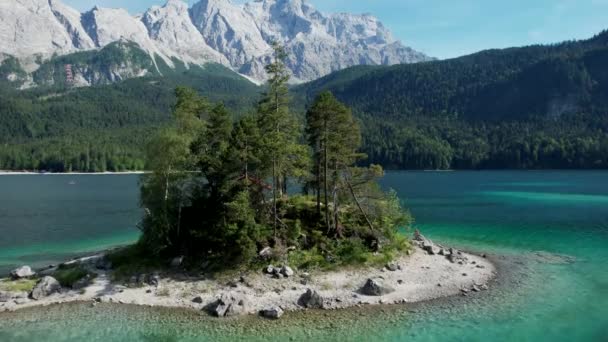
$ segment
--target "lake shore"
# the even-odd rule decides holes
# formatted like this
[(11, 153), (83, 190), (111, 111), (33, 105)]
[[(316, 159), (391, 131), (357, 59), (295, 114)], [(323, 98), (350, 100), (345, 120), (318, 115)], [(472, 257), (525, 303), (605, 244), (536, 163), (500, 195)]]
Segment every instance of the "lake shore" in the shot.
[(149, 171), (134, 171), (112, 172), (49, 172), (27, 171), (14, 171), (0, 170), (0, 176), (21, 175), (139, 175), (149, 173)]
[[(270, 310), (281, 311), (299, 311), (309, 308), (330, 310), (373, 305), (388, 305), (417, 303), (457, 295), (471, 295), (476, 292), (487, 290), (489, 282), (496, 277), (496, 267), (488, 260), (483, 257), (454, 250), (454, 258), (436, 253), (432, 255), (419, 247), (415, 247), (411, 255), (401, 257), (388, 268), (375, 268), (371, 267), (312, 273), (296, 272), (288, 277), (260, 271), (243, 274), (235, 277), (207, 278), (203, 276), (188, 276), (179, 272), (174, 272), (135, 276), (128, 284), (112, 282), (112, 271), (95, 270), (98, 275), (90, 284), (77, 290), (67, 289), (33, 301), (22, 294), (17, 298), (0, 303), (0, 311), (12, 311), (28, 308), (73, 302), (110, 303), (175, 308), (183, 308), (208, 312), (213, 315), (226, 316), (266, 313)], [(74, 261), (94, 269), (103, 254)], [(371, 280), (383, 290), (373, 296), (366, 288)]]

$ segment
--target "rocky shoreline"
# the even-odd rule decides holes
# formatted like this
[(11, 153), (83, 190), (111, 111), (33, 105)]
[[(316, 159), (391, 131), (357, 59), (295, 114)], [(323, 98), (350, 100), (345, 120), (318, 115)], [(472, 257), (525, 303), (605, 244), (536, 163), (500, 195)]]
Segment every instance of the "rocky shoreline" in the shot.
[[(42, 277), (30, 292), (16, 292), (0, 291), (0, 312), (72, 302), (90, 302), (93, 307), (99, 303), (110, 303), (192, 309), (220, 317), (248, 315), (259, 315), (271, 319), (278, 319), (286, 312), (312, 309), (331, 310), (372, 305), (396, 305), (422, 302), (456, 295), (469, 296), (489, 289), (488, 283), (496, 277), (496, 267), (486, 258), (438, 245), (418, 234), (414, 240), (415, 247), (411, 255), (403, 256), (381, 268), (371, 267), (324, 272), (300, 272), (287, 266), (268, 266), (262, 270), (245, 273), (238, 276), (215, 279), (202, 276), (190, 276), (176, 270), (169, 272), (135, 275), (127, 282), (117, 283), (112, 281), (112, 270), (102, 254), (70, 261), (67, 265), (78, 265), (97, 274), (94, 278), (84, 277), (69, 288), (63, 287), (51, 276), (56, 267), (43, 270), (37, 274)], [(14, 271), (11, 276), (15, 279), (31, 277), (33, 272), (25, 267)], [(178, 269), (181, 260), (175, 259), (172, 265)]]

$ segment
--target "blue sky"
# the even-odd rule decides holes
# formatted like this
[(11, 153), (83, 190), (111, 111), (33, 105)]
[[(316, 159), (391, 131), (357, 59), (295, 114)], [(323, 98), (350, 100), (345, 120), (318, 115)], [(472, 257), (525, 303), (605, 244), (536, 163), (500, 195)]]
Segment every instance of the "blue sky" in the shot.
[[(588, 38), (604, 29), (608, 29), (608, 0), (308, 0), (317, 8), (325, 13), (336, 12), (371, 13), (380, 18), (385, 25), (391, 29), (395, 36), (411, 47), (435, 57), (444, 58), (455, 57), (485, 49), (527, 45), (538, 43), (552, 43), (566, 40)], [(64, 0), (64, 2), (82, 11), (88, 10), (95, 5), (106, 7), (125, 7), (132, 13), (138, 13), (155, 4), (163, 4), (165, 0)], [(198, 0), (189, 0), (191, 5)], [(245, 2), (241, 0), (236, 0), (232, 2)]]

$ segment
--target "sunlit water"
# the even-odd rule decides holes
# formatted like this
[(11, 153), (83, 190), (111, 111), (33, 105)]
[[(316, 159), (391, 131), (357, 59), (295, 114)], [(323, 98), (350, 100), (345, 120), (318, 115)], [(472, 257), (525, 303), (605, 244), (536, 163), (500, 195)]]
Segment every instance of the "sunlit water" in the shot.
[[(501, 275), (490, 291), (468, 298), (458, 297), (427, 304), (330, 312), (293, 314), (278, 322), (269, 322), (254, 317), (228, 321), (209, 318), (196, 312), (122, 306), (99, 306), (92, 308), (87, 304), (64, 305), (0, 315), (0, 341), (164, 341), (271, 340), (424, 341), (608, 341), (608, 172), (402, 172), (387, 174), (383, 186), (394, 188), (416, 216), (416, 226), (432, 239), (474, 251), (490, 253), (499, 265)], [(0, 265), (8, 266), (25, 262), (44, 264), (65, 256), (131, 241), (136, 238), (137, 208), (137, 178), (132, 176), (83, 176), (74, 178), (77, 184), (69, 185), (71, 178), (11, 176), (16, 178), (0, 177)], [(547, 252), (576, 258), (555, 258)]]

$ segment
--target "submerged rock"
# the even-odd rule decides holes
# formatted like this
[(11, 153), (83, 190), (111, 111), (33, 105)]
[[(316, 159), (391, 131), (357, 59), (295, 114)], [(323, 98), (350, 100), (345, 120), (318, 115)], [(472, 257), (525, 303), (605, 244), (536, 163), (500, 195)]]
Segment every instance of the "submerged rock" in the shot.
[(270, 319), (278, 319), (282, 317), (284, 313), (284, 312), (280, 307), (276, 306), (271, 306), (273, 307), (270, 307), (260, 311), (261, 316)]
[(303, 307), (310, 309), (320, 309), (324, 308), (324, 300), (322, 296), (316, 291), (309, 289), (298, 299), (298, 304)]
[(382, 296), (394, 292), (394, 289), (388, 286), (384, 285), (381, 279), (371, 279), (371, 278), (366, 281), (365, 285), (361, 288), (360, 292), (365, 295), (370, 296)]
[(49, 276), (46, 276), (39, 281), (34, 288), (30, 294), (30, 298), (36, 300), (43, 298), (60, 291), (61, 287), (60, 283), (54, 278)]
[(23, 266), (13, 270), (10, 274), (11, 278), (16, 280), (19, 279), (28, 278), (34, 276), (36, 273), (32, 270), (30, 266)]

